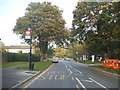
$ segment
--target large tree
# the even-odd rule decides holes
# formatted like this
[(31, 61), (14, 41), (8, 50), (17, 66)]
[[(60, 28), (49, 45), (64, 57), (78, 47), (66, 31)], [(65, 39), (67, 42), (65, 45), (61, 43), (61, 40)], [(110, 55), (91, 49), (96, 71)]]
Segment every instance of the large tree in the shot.
[(78, 58), (84, 56), (82, 55), (87, 55), (87, 50), (86, 52), (87, 45), (86, 47), (85, 43), (80, 44), (79, 41), (75, 41), (73, 42), (72, 42), (70, 47), (69, 50), (71, 56), (75, 58)]
[(21, 17), (17, 19), (17, 22), (13, 30), (16, 33), (22, 35), (22, 38), (26, 37), (25, 36), (25, 31), (29, 28), (31, 28), (32, 32), (32, 35), (33, 39), (37, 41), (38, 43), (39, 49), (40, 47), (41, 61), (43, 61), (47, 52), (49, 43), (54, 41), (60, 46), (64, 44), (65, 41), (66, 43), (69, 33), (68, 35), (68, 31), (69, 30), (65, 29), (65, 21), (62, 17), (62, 12), (57, 6), (53, 5), (49, 2), (37, 3), (34, 2), (30, 3), (26, 9), (26, 11), (25, 16)]
[(54, 56), (62, 58), (67, 57), (71, 57), (71, 55), (68, 47), (63, 47), (65, 48), (57, 46), (54, 50), (55, 52), (54, 51)]
[(93, 54), (98, 55), (102, 55), (106, 58), (119, 58), (119, 49), (118, 45), (120, 44), (119, 38), (120, 28), (120, 2), (114, 2), (110, 3), (106, 2), (81, 2), (80, 4), (79, 2), (76, 8), (73, 13), (74, 15), (73, 25), (72, 32), (73, 36), (76, 36), (77, 34), (78, 39), (85, 42), (88, 47), (87, 50), (91, 56)]

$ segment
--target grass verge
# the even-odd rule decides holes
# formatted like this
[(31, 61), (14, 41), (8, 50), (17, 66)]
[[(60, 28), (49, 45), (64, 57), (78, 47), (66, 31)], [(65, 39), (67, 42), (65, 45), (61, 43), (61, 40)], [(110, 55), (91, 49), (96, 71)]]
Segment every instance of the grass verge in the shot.
[(72, 58), (68, 58), (72, 61), (74, 61), (74, 59)]
[[(52, 61), (44, 61), (42, 62), (35, 62), (34, 67), (34, 71), (43, 71), (49, 67), (51, 64), (52, 66)], [(30, 65), (25, 65), (23, 66), (17, 67), (14, 69), (18, 69), (27, 70), (29, 66)]]
[(28, 62), (9, 62), (2, 64), (2, 68), (7, 67), (14, 66), (22, 64), (28, 64)]
[(89, 67), (95, 68), (100, 70), (109, 72), (115, 74), (120, 75), (120, 69), (117, 69), (109, 68), (99, 65), (95, 66), (91, 66)]

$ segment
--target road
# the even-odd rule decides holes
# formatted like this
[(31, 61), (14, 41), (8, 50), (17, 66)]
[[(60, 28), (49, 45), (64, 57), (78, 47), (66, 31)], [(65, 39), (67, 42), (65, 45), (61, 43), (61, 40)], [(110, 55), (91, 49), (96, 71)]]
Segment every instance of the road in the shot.
[(70, 61), (60, 60), (59, 63), (56, 63), (50, 68), (35, 78), (27, 83), (28, 84), (25, 84), (23, 88), (27, 89), (34, 88), (72, 88), (78, 90), (87, 90), (92, 89), (92, 90), (97, 88), (97, 90), (99, 89), (102, 90), (118, 90), (118, 81), (119, 77), (117, 76), (112, 75), (104, 72), (98, 71), (88, 67), (88, 66), (83, 64), (77, 63), (73, 61)]

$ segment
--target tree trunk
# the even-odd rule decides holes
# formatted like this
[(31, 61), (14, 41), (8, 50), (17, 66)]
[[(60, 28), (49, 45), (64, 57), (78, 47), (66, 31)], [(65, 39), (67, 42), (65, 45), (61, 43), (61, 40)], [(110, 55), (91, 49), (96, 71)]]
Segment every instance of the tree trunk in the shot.
[(41, 53), (40, 61), (42, 62), (45, 58), (45, 57), (47, 50), (48, 46), (48, 42), (46, 41), (42, 42), (40, 44), (40, 55)]
[(40, 61), (41, 63), (44, 59), (44, 55), (42, 51), (39, 52), (41, 52), (40, 55), (41, 53)]

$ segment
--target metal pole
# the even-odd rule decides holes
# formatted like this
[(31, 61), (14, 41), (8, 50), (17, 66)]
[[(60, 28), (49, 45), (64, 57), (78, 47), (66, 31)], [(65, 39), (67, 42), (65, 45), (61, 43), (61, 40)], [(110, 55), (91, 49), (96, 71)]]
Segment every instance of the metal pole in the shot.
[(31, 36), (30, 34), (30, 52), (29, 56), (30, 54), (29, 61), (29, 70), (31, 70), (32, 57), (32, 52), (31, 54), (32, 48), (32, 33), (30, 29)]
[(30, 42), (30, 52), (29, 56), (30, 54), (29, 63), (29, 68), (31, 71), (31, 54), (32, 56), (31, 51), (31, 47), (32, 49), (31, 44)]

